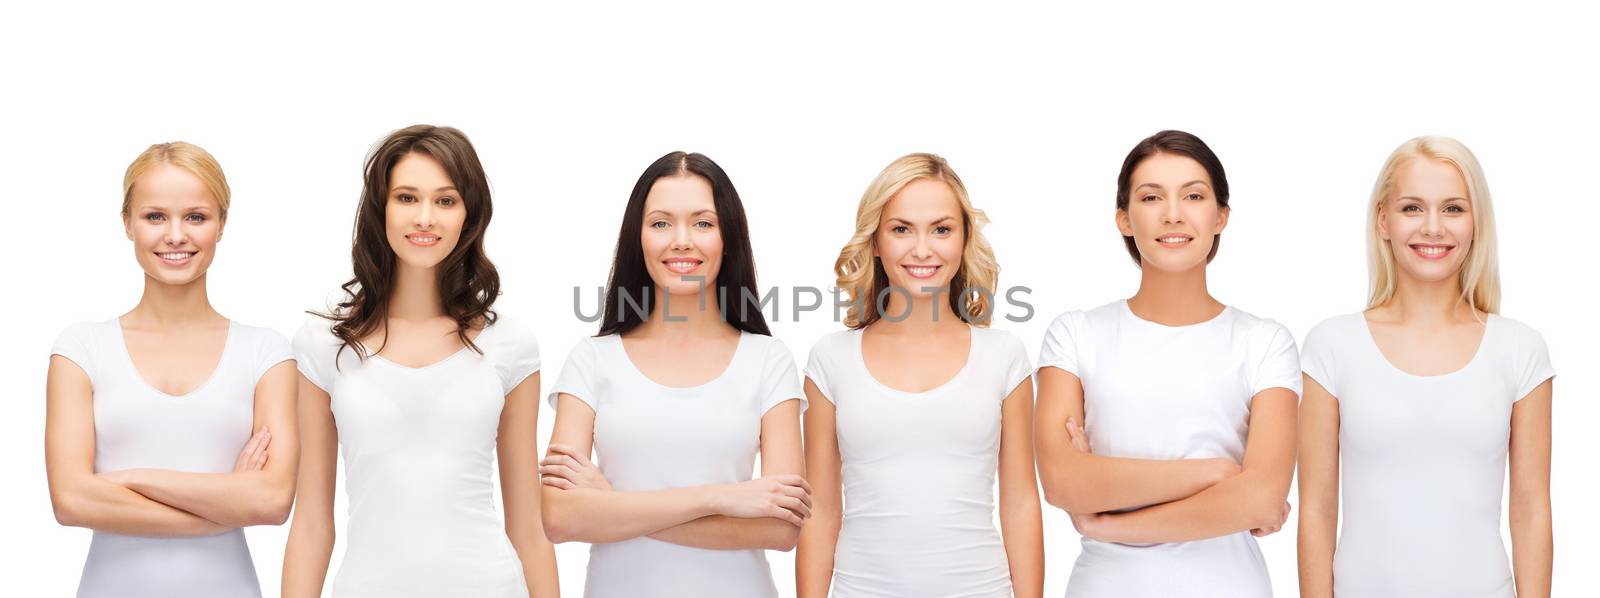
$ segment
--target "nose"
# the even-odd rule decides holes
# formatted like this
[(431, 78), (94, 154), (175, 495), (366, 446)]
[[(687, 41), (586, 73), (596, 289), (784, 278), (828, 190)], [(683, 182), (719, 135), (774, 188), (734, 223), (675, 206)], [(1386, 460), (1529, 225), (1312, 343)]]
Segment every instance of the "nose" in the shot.
[(1168, 198), (1163, 201), (1162, 220), (1164, 224), (1175, 224), (1183, 222), (1181, 207), (1182, 202), (1174, 199)]
[(188, 240), (188, 236), (184, 226), (183, 219), (179, 218), (175, 218), (169, 220), (164, 233), (164, 240), (167, 245), (176, 247), (185, 245)]
[(927, 234), (925, 233), (917, 236), (917, 244), (913, 247), (912, 256), (918, 259), (924, 259), (932, 256), (931, 248)]
[(420, 207), (416, 212), (414, 223), (419, 230), (426, 231), (431, 229), (436, 220), (434, 210), (436, 209), (431, 201), (417, 202), (420, 203)]
[(690, 229), (686, 226), (676, 226), (674, 228), (671, 249), (686, 251), (692, 249), (693, 245), (690, 238)]
[(1428, 214), (1425, 218), (1421, 232), (1424, 236), (1434, 238), (1443, 238), (1443, 229), (1441, 219), (1441, 212), (1438, 210), (1429, 210)]

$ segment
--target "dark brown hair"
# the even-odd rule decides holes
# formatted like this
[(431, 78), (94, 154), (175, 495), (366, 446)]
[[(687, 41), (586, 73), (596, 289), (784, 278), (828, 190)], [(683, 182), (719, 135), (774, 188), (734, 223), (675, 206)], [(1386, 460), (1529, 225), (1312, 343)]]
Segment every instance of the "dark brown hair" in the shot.
[(490, 190), (484, 170), (468, 138), (458, 129), (428, 125), (414, 125), (394, 132), (374, 147), (365, 164), (364, 185), (355, 220), (352, 251), (353, 278), (341, 286), (347, 296), (331, 314), (315, 314), (334, 321), (330, 331), (347, 346), (364, 359), (370, 354), (360, 341), (383, 329), (387, 343), (387, 313), (397, 258), (386, 236), (386, 212), (392, 169), (401, 158), (414, 152), (439, 161), (459, 193), (467, 214), (456, 248), (436, 267), (438, 287), (445, 313), (457, 322), (457, 336), (465, 346), (482, 353), (466, 333), (477, 324), (491, 325), (497, 317), (491, 307), (499, 293), (498, 272), (483, 250), (483, 237), (492, 215)]
[[(701, 154), (674, 151), (657, 159), (642, 173), (630, 195), (619, 234), (605, 296), (605, 304), (598, 336), (625, 333), (642, 324), (653, 308), (654, 282), (647, 270), (642, 242), (645, 200), (658, 179), (682, 176), (698, 176), (710, 184), (724, 250), (721, 266), (710, 292), (718, 293), (719, 307), (726, 322), (741, 331), (770, 336), (770, 331), (759, 306), (752, 310), (748, 309), (758, 295), (756, 272), (746, 216), (739, 196), (727, 174), (711, 159)], [(737, 309), (726, 304), (729, 300), (738, 302)]]
[[(1147, 158), (1158, 153), (1165, 153), (1187, 157), (1196, 161), (1207, 173), (1219, 208), (1228, 209), (1229, 189), (1224, 169), (1219, 159), (1201, 139), (1187, 132), (1175, 130), (1163, 130), (1139, 142), (1126, 157), (1117, 180), (1116, 206), (1119, 211), (1128, 211), (1131, 191), (1131, 175), (1138, 165)], [(1142, 259), (1133, 237), (1127, 236), (1124, 240), (1128, 252), (1136, 264), (1142, 266)], [(1208, 263), (1214, 258), (1220, 245), (1220, 234), (1216, 234), (1207, 259)]]

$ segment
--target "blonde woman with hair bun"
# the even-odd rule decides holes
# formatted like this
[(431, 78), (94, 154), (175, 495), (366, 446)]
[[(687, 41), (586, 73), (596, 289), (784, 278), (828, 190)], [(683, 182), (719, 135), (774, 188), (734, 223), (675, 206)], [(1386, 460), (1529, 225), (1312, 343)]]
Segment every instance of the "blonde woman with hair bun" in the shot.
[[(1486, 178), (1473, 153), (1455, 139), (1427, 135), (1404, 142), (1384, 163), (1368, 205), (1369, 302), (1362, 312), (1333, 317), (1317, 325), (1306, 338), (1303, 358), (1305, 395), (1300, 408), (1300, 475), (1299, 570), (1302, 596), (1415, 596), (1498, 598), (1550, 596), (1552, 556), (1550, 481), (1552, 369), (1543, 337), (1528, 326), (1501, 316), (1494, 217)], [(1512, 559), (1508, 562), (1500, 534), (1500, 509), (1508, 460), (1511, 483), (1509, 498)]]
[[(940, 156), (918, 152), (894, 161), (870, 184), (859, 205), (855, 233), (836, 261), (837, 285), (851, 300), (844, 330), (825, 336), (812, 348), (804, 375), (809, 408), (805, 415), (806, 477), (813, 489), (812, 519), (801, 531), (796, 576), (799, 598), (839, 597), (880, 596), (1035, 598), (1042, 594), (1043, 562), (1041, 511), (1033, 464), (1031, 367), (1023, 344), (1011, 333), (990, 328), (999, 267), (981, 229), (989, 220), (972, 205), (961, 179)], [(1000, 531), (993, 526), (998, 475)]]
[(137, 306), (117, 319), (75, 324), (64, 331), (53, 346), (47, 381), (46, 466), (55, 516), (61, 524), (95, 530), (77, 593), (81, 597), (259, 597), (261, 592), (241, 527), (282, 524), (291, 508), (298, 458), (293, 357), (288, 342), (274, 331), (236, 323), (219, 314), (208, 301), (206, 274), (221, 240), (231, 196), (220, 166), (208, 152), (192, 144), (175, 142), (152, 145), (126, 169), (121, 217), (144, 276), (144, 293)]

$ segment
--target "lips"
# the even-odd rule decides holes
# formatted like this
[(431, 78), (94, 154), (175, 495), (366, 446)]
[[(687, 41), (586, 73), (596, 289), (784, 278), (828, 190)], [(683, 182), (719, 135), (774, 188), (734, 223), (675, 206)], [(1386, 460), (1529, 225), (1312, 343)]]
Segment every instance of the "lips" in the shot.
[(694, 272), (702, 264), (702, 260), (690, 258), (671, 258), (661, 262), (672, 272), (678, 274), (686, 274)]
[(1192, 241), (1193, 237), (1185, 234), (1177, 233), (1170, 233), (1156, 238), (1157, 243), (1161, 246), (1172, 248), (1181, 247)]
[(1408, 246), (1412, 249), (1414, 254), (1423, 259), (1430, 260), (1438, 260), (1443, 259), (1451, 254), (1456, 246), (1451, 245), (1435, 244), (1412, 244)]
[(418, 233), (405, 234), (405, 238), (412, 244), (421, 247), (430, 247), (436, 245), (440, 240), (440, 236), (430, 233)]
[(164, 264), (176, 266), (180, 266), (188, 264), (198, 252), (190, 251), (180, 251), (178, 252), (157, 252), (155, 253)]
[(938, 265), (928, 265), (924, 266), (918, 265), (902, 265), (902, 267), (911, 277), (919, 279), (925, 279), (934, 276), (941, 267)]

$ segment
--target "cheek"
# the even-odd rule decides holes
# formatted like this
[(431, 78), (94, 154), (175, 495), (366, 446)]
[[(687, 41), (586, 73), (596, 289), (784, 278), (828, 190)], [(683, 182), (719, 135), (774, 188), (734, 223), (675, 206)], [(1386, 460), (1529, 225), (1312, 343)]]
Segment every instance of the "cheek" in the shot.
[(1454, 219), (1449, 226), (1451, 234), (1461, 243), (1466, 243), (1471, 242), (1474, 238), (1474, 220), (1469, 216)]

